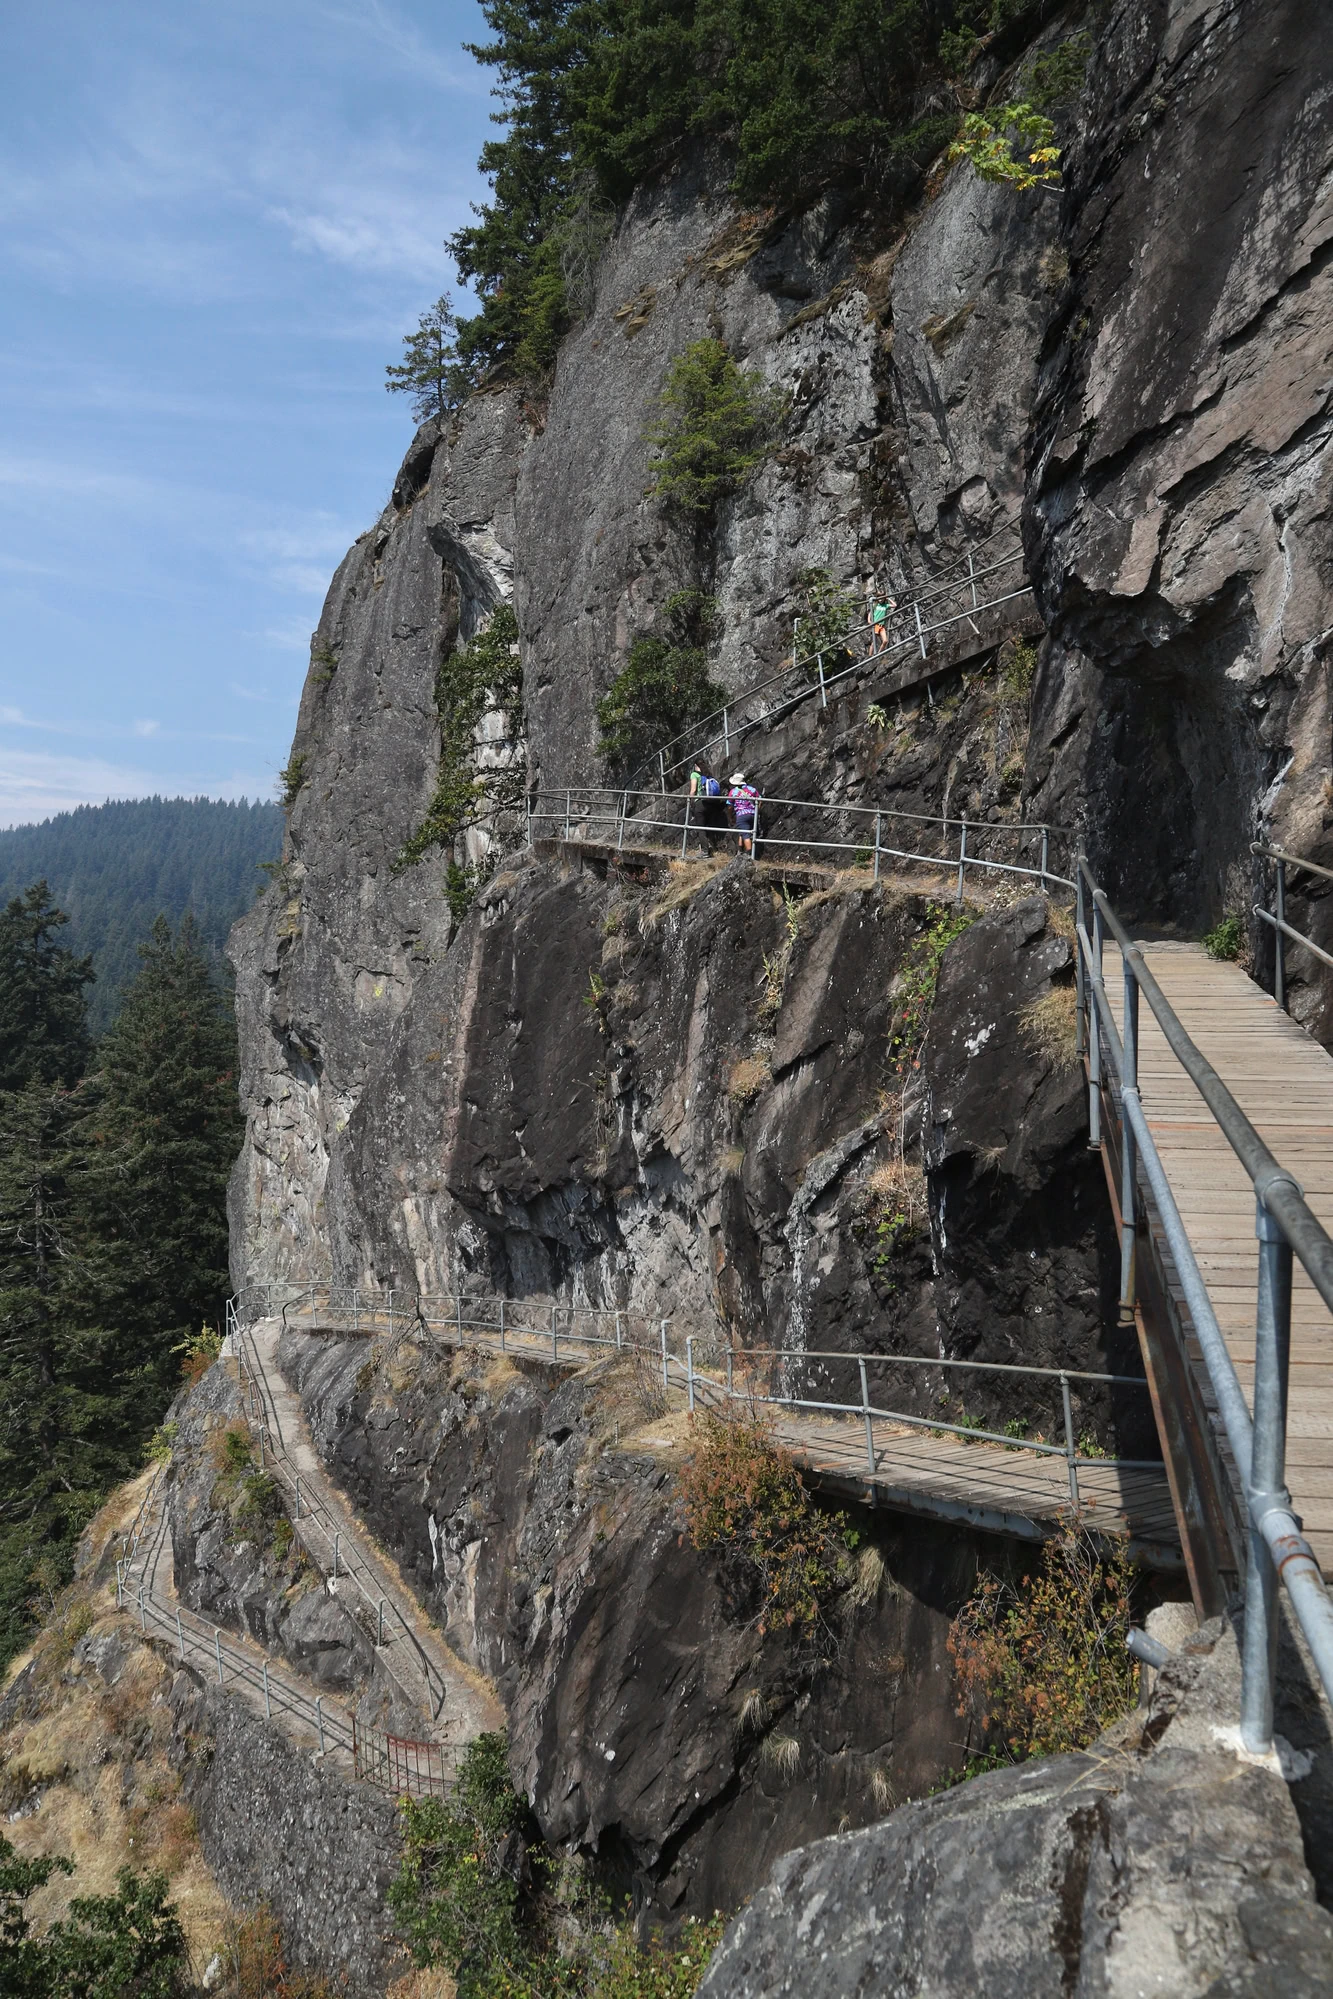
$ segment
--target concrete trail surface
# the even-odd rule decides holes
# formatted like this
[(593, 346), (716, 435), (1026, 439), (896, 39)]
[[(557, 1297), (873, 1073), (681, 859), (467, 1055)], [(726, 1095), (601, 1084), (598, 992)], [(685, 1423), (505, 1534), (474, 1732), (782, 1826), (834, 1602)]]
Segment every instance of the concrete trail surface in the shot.
[[(258, 1321), (241, 1332), (239, 1360), (262, 1400), (267, 1446), (277, 1455), (273, 1468), (293, 1503), (293, 1521), (304, 1545), (332, 1580), (359, 1595), (364, 1609), (373, 1612), (384, 1641), (376, 1647), (379, 1657), (412, 1706), (429, 1721), (422, 1734), (448, 1742), (453, 1753), (483, 1732), (504, 1728), (503, 1708), (481, 1675), (462, 1664), (431, 1623), (395, 1565), (368, 1532), (344, 1494), (330, 1478), (312, 1438), (300, 1399), (283, 1377), (276, 1357), (283, 1321), (276, 1316)], [(299, 1479), (299, 1515), (294, 1503)]]

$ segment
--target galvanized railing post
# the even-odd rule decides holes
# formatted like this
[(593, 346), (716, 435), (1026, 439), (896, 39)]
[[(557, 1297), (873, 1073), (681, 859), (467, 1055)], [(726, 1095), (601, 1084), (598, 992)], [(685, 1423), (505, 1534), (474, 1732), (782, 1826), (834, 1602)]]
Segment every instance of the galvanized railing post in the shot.
[(1086, 898), (1082, 863), (1083, 859), (1081, 853), (1076, 860), (1075, 960), (1076, 966), (1076, 1057), (1083, 1057), (1086, 1045), (1086, 1013), (1088, 990), (1082, 940), (1086, 927)]
[(732, 1396), (734, 1392), (733, 1380), (734, 1368), (734, 1351), (729, 1343), (727, 1355), (727, 1391), (728, 1397)]
[(340, 1532), (335, 1531), (333, 1542), (333, 1566), (332, 1573), (334, 1578), (338, 1578), (339, 1572), (340, 1538)]
[(1092, 917), (1092, 962), (1089, 970), (1093, 988), (1089, 1005), (1089, 1148), (1099, 1151), (1101, 1143), (1101, 1027), (1098, 989), (1103, 980), (1104, 954), (1104, 938), (1102, 913), (1094, 898)]
[(1249, 1489), (1249, 1545), (1242, 1657), (1241, 1737), (1247, 1750), (1264, 1755), (1272, 1750), (1278, 1579), (1269, 1546), (1257, 1523), (1274, 1508), (1289, 1512), (1291, 1501), (1285, 1485), (1285, 1448), (1290, 1347), (1292, 1249), (1261, 1197), (1256, 1198), (1256, 1232), (1259, 1242), (1252, 1447)]
[(315, 1700), (316, 1717), (320, 1754), (325, 1753), (325, 1741), (322, 1711), (322, 1697), (316, 1695)]
[[(1285, 964), (1285, 936), (1280, 928), (1275, 930), (1275, 999), (1280, 1008), (1287, 1011)], [(1279, 860), (1276, 864), (1275, 914), (1280, 924), (1286, 922), (1286, 895), (1285, 862)]]
[(618, 817), (617, 851), (623, 850), (624, 836), (628, 805), (628, 792), (624, 791), (621, 795)]
[[(1121, 1177), (1121, 1264), (1120, 1317), (1122, 1325), (1132, 1323), (1134, 1318), (1135, 1277), (1134, 1258), (1137, 1208), (1136, 1165), (1137, 1144), (1127, 1112), (1121, 1119), (1122, 1172)], [(1124, 1002), (1122, 1026), (1122, 1097), (1138, 1099), (1137, 1059), (1139, 985), (1128, 957), (1124, 957)]]
[(1074, 1431), (1070, 1389), (1067, 1375), (1061, 1372), (1060, 1381), (1061, 1385), (1068, 1477), (1071, 1504), (1076, 1515), (1082, 1510), (1078, 1482), (1077, 1455)]
[(961, 823), (956, 902), (961, 906), (964, 898), (964, 880), (967, 856), (966, 852), (967, 830), (967, 822), (964, 816)]
[(268, 1661), (264, 1660), (262, 1666), (263, 1687), (266, 1718), (271, 1720), (271, 1706)]
[(730, 756), (729, 743), (729, 733), (728, 710), (725, 706), (722, 711), (724, 754), (724, 760), (729, 760)]
[(384, 1641), (383, 1636), (384, 1614), (384, 1600), (381, 1596), (378, 1606), (377, 1648), (382, 1648)]
[(218, 1685), (224, 1684), (223, 1665), (220, 1644), (220, 1631), (215, 1628), (215, 1654)]
[(615, 1322), (615, 1340), (617, 1351), (621, 1350), (623, 1345), (622, 1326), (622, 1316), (621, 1311), (617, 1309), (614, 1316)]
[(664, 751), (659, 750), (658, 758), (659, 764), (660, 789), (664, 796), (667, 789), (665, 771), (665, 762)]
[(872, 1480), (876, 1472), (872, 1422), (869, 1402), (866, 1363), (862, 1357), (859, 1361), (860, 1388), (867, 1462), (867, 1474)]
[(669, 1388), (668, 1359), (668, 1343), (667, 1320), (663, 1319), (660, 1323), (661, 1357), (662, 1374), (664, 1390)]
[[(915, 618), (917, 635), (921, 656), (923, 660), (927, 657), (927, 650), (920, 610), (919, 602), (914, 601), (913, 607)], [(929, 696), (929, 688), (927, 690)]]
[(693, 1349), (694, 1341), (693, 1336), (687, 1336), (686, 1343), (687, 1403), (690, 1414), (694, 1413), (695, 1405), (693, 1356)]
[(178, 1645), (180, 1662), (183, 1664), (185, 1660), (185, 1652), (181, 1614), (178, 1608), (176, 1614), (176, 1620), (178, 1639)]
[(500, 1342), (502, 1354), (506, 1351), (505, 1299), (501, 1297), (499, 1301), (499, 1324)]
[(880, 873), (881, 847), (881, 812), (877, 810), (875, 816), (875, 832), (874, 865), (873, 880), (878, 881)]
[(557, 1306), (553, 1299), (551, 1307), (551, 1335), (553, 1360), (558, 1360)]
[(295, 1478), (295, 1518), (299, 1523), (301, 1498), (300, 1489), (300, 1476), (298, 1473)]
[(144, 1587), (141, 1585), (138, 1592), (138, 1603), (141, 1627), (141, 1632), (146, 1632), (146, 1619), (144, 1599)]
[(526, 824), (526, 845), (531, 849), (532, 843), (532, 793), (529, 789), (525, 794)]
[(460, 1344), (463, 1330), (462, 1303), (462, 1295), (460, 1290), (455, 1292), (455, 1311), (457, 1336)]
[(1041, 836), (1041, 877), (1043, 889), (1047, 887), (1049, 856), (1049, 827), (1043, 826)]
[(682, 838), (681, 858), (686, 859), (688, 850), (688, 837), (690, 826), (691, 795), (687, 793), (685, 804), (685, 811)]
[(821, 702), (821, 707), (827, 708), (827, 696), (822, 651), (818, 656), (817, 665)]

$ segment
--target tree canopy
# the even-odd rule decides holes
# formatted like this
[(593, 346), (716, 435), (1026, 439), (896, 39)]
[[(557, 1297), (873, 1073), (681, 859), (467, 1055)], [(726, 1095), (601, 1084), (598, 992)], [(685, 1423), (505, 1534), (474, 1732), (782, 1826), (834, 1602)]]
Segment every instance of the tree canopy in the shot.
[(63, 918), (37, 883), (0, 918), (0, 975), (7, 992), (17, 963), (23, 998), (9, 1013), (0, 1101), (0, 1664), (23, 1642), (32, 1602), (48, 1598), (68, 1573), (77, 1537), (112, 1485), (139, 1467), (144, 1447), (179, 1383), (176, 1348), (221, 1310), (226, 1284), (225, 1186), (240, 1137), (234, 1024), (188, 916), (174, 933), (164, 917), (155, 925), (117, 1021), (93, 1056), (83, 997), (88, 969), (53, 942)]

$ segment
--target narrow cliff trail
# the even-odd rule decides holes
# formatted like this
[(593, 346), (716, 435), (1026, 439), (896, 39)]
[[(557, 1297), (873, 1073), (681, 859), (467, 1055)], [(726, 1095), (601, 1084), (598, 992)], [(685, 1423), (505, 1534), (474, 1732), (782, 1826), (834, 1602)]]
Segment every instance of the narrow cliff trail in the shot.
[(353, 1735), (350, 1716), (335, 1700), (326, 1701), (319, 1689), (284, 1666), (276, 1665), (261, 1645), (230, 1630), (226, 1631), (184, 1605), (176, 1592), (163, 1485), (160, 1478), (151, 1490), (139, 1524), (137, 1547), (121, 1571), (120, 1594), (124, 1609), (139, 1622), (142, 1635), (174, 1650), (180, 1664), (188, 1664), (207, 1681), (215, 1681), (255, 1713), (276, 1724), (297, 1747), (309, 1750), (346, 1776), (354, 1774)]
[(271, 1318), (258, 1321), (242, 1334), (242, 1363), (263, 1403), (265, 1435), (280, 1460), (276, 1467), (295, 1502), (294, 1524), (307, 1546), (326, 1560), (330, 1580), (356, 1590), (377, 1616), (378, 1652), (395, 1681), (454, 1753), (477, 1735), (504, 1727), (503, 1709), (484, 1677), (463, 1664), (445, 1643), (421, 1609), (394, 1562), (373, 1539), (345, 1495), (329, 1478), (312, 1438), (300, 1400), (284, 1379), (276, 1355), (283, 1321)]

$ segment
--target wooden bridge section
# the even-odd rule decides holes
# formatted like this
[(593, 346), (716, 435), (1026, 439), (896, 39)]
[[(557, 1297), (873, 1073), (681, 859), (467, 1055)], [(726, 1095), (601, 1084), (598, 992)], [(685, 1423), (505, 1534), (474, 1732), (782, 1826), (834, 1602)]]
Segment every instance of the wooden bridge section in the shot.
[[(1296, 1178), (1319, 1221), (1333, 1230), (1333, 1059), (1236, 965), (1210, 959), (1198, 944), (1144, 942), (1143, 959), (1181, 1023), (1282, 1166)], [(1183, 1293), (1155, 1208), (1141, 1184), (1146, 1213), (1135, 1244), (1137, 1315), (1194, 1593), (1201, 1610), (1214, 1611), (1244, 1571), (1244, 1504)], [(1143, 1110), (1233, 1362), (1252, 1411), (1258, 1254), (1254, 1193), (1249, 1177), (1191, 1080), (1174, 1056), (1150, 1008), (1140, 1007), (1139, 1084)], [(1297, 1260), (1293, 1286), (1287, 1477), (1295, 1508), (1325, 1576), (1333, 1574), (1333, 1319)], [(1111, 1089), (1104, 1090), (1104, 1151), (1119, 1218), (1119, 1129)]]

